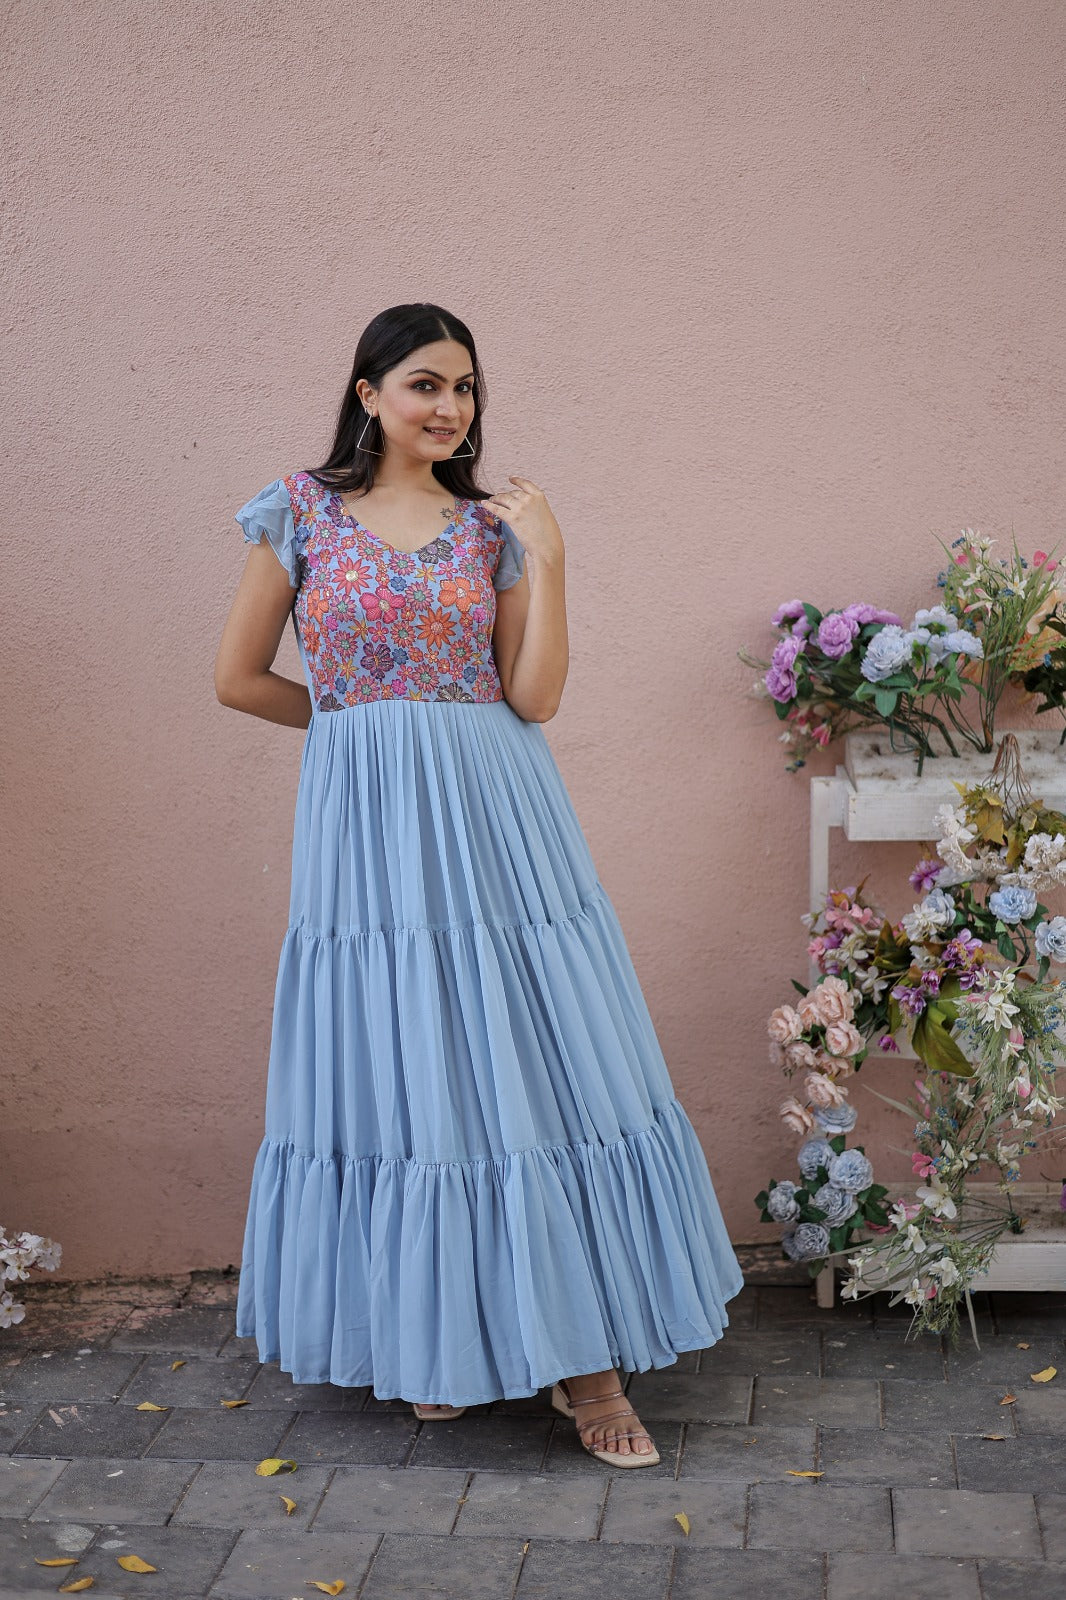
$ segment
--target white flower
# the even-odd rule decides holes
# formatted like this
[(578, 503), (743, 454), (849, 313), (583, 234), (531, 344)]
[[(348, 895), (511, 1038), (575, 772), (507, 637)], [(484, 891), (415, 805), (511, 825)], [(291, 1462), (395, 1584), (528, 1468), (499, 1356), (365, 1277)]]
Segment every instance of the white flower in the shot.
[(926, 1295), (919, 1278), (915, 1276), (910, 1286), (903, 1296), (906, 1303), (913, 1306), (918, 1307), (924, 1302)]
[(853, 1274), (856, 1280), (862, 1279), (865, 1262), (865, 1256), (861, 1253), (847, 1258), (847, 1266)]
[(931, 1274), (937, 1275), (941, 1281), (941, 1285), (945, 1287), (959, 1281), (961, 1275), (958, 1268), (952, 1259), (946, 1254), (936, 1260), (925, 1263), (925, 1270)]
[(1009, 1032), (1012, 1025), (1010, 1018), (1019, 1014), (1019, 1008), (1011, 1002), (1009, 997), (1013, 990), (1013, 978), (1011, 972), (1000, 972), (992, 985), (971, 992), (971, 1003), (979, 1021), (998, 1030)]
[(950, 1220), (956, 1217), (957, 1208), (937, 1176), (933, 1173), (928, 1184), (918, 1187), (915, 1192), (923, 1206), (935, 1214)]
[(858, 1278), (850, 1278), (841, 1286), (840, 1293), (841, 1299), (857, 1299), (860, 1292), (860, 1284)]
[(5, 1290), (0, 1295), (0, 1328), (8, 1328), (14, 1324), (22, 1321), (25, 1315), (25, 1306), (20, 1302), (15, 1301), (10, 1292)]
[(897, 1201), (892, 1207), (889, 1212), (889, 1218), (894, 1227), (898, 1229), (902, 1229), (906, 1227), (909, 1221), (909, 1215), (907, 1209), (902, 1203)]
[(919, 1256), (929, 1247), (927, 1242), (922, 1236), (920, 1231), (914, 1223), (910, 1223), (905, 1228), (902, 1235), (905, 1249)]

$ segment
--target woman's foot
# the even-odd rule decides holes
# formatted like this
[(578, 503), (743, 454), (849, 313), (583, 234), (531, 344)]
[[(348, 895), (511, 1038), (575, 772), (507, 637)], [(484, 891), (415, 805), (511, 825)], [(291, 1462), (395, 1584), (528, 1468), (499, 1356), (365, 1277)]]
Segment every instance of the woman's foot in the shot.
[(415, 1414), (420, 1420), (449, 1420), (460, 1417), (465, 1412), (466, 1406), (457, 1407), (447, 1404), (421, 1403), (413, 1403)]
[(613, 1393), (623, 1387), (615, 1368), (594, 1373), (578, 1375), (565, 1380), (565, 1392), (574, 1410), (582, 1445), (591, 1452), (604, 1451), (621, 1456), (656, 1454), (655, 1446), (626, 1397)]

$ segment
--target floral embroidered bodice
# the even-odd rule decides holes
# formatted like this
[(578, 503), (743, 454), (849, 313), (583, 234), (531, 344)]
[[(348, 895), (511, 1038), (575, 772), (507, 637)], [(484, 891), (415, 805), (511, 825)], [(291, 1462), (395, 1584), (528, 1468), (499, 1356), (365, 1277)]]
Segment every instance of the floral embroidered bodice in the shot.
[(523, 547), (507, 524), (474, 500), (456, 496), (456, 515), (433, 541), (411, 553), (400, 551), (376, 536), (345, 511), (339, 496), (303, 471), (276, 480), (237, 514), (250, 543), (266, 535), (285, 565), (297, 590), (294, 611), (301, 653), (319, 713), (378, 700), (404, 698), (478, 702), (504, 698), (492, 648), (496, 590), (519, 580)]

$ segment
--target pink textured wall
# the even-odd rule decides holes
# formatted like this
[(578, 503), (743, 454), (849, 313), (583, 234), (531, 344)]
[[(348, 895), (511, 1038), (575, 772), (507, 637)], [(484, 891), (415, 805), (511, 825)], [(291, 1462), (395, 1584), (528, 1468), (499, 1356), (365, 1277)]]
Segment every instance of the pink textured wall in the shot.
[[(784, 1082), (765, 1062), (764, 1015), (803, 971), (807, 801), (733, 652), (769, 643), (768, 611), (798, 591), (831, 603), (929, 604), (939, 536), (969, 525), (1047, 548), (1061, 532), (1064, 447), (1063, 7), (1055, 1), (792, 5), (684, 0), (659, 13), (637, 3), (349, 7), (337, 0), (211, 6), (22, 0), (6, 8), (2, 137), (8, 158), (4, 533), (4, 1149), (0, 1219), (60, 1239), (65, 1277), (238, 1263), (250, 1167), (260, 1134), (276, 958), (286, 918), (292, 816), (302, 735), (222, 709), (212, 693), (213, 653), (245, 553), (233, 511), (275, 475), (321, 460), (359, 331), (382, 306), (415, 298), (444, 302), (473, 326), (489, 383), (487, 485), (522, 472), (546, 487), (567, 541), (572, 664), (561, 710), (545, 729), (627, 936), (679, 1093), (701, 1136), (736, 1240), (765, 1236), (750, 1198), (770, 1174), (790, 1175), (795, 1144), (775, 1115)], [(862, 852), (888, 894), (910, 852)], [(874, 1156), (898, 1130), (862, 1108)], [(290, 637), (278, 665), (297, 674)]]

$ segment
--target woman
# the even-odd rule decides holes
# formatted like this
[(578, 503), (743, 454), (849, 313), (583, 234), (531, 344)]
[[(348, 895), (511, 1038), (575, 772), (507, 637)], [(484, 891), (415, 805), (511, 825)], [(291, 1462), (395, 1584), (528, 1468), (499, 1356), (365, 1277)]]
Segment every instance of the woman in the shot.
[[(440, 306), (413, 303), (381, 312), (362, 334), (327, 462), (271, 482), (236, 513), (250, 548), (215, 663), (216, 692), (222, 704), (306, 731), (296, 808), (290, 911), (277, 974), (263, 1138), (252, 1173), (236, 1318), (238, 1332), (300, 1383), (334, 1382), (410, 1399), (423, 1420), (458, 1416), (466, 1406), (552, 1388), (554, 1408), (574, 1418), (585, 1449), (617, 1467), (653, 1465), (660, 1456), (623, 1394), (617, 1367), (643, 1371), (718, 1341), (742, 1282), (697, 1138), (675, 1095), (625, 943), (541, 727), (557, 711), (568, 668), (563, 537), (541, 488), (517, 473), (497, 495), (478, 486), (485, 384), (469, 329)], [(307, 685), (271, 670), (291, 612)]]

